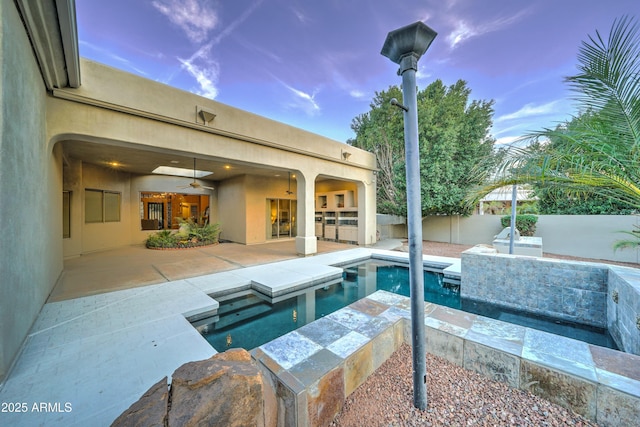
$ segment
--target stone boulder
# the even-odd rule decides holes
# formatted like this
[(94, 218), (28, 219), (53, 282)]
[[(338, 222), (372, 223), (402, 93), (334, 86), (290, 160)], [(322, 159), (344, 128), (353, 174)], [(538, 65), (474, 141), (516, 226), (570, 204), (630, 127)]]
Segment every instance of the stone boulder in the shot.
[(165, 377), (154, 385), (136, 402), (130, 406), (128, 410), (121, 415), (113, 422), (112, 426), (145, 427), (166, 426), (169, 391), (167, 377)]
[(277, 422), (277, 405), (274, 387), (262, 373), (247, 351), (240, 349), (233, 349), (218, 354), (207, 360), (187, 363), (176, 370), (172, 377), (171, 388), (167, 390), (167, 382), (166, 378), (155, 385), (115, 421), (111, 426), (206, 426), (212, 425), (227, 426), (249, 426), (268, 427), (275, 426)]

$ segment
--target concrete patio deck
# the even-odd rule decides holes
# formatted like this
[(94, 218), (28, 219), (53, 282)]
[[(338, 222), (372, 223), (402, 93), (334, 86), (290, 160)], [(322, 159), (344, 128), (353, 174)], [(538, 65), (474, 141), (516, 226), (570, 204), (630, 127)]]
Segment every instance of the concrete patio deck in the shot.
[[(245, 245), (234, 243), (223, 243), (216, 245), (185, 250), (150, 250), (141, 245), (131, 246), (88, 254), (65, 260), (63, 274), (50, 295), (49, 302), (60, 301), (85, 296), (160, 283), (278, 261), (297, 258), (294, 240), (287, 240), (255, 245)], [(352, 245), (318, 240), (318, 253), (325, 253), (357, 247)], [(381, 243), (381, 247), (390, 249), (394, 246), (400, 246), (399, 240), (390, 240)]]

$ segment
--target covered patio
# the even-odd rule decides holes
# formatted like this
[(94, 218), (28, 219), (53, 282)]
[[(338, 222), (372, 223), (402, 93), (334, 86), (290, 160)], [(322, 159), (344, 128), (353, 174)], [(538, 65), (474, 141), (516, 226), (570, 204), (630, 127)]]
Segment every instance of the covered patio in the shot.
[[(268, 263), (298, 258), (295, 246), (295, 240), (289, 240), (253, 245), (244, 245), (232, 242), (197, 248), (174, 250), (150, 250), (139, 244), (106, 251), (93, 253), (69, 259), (64, 262), (64, 272), (49, 297), (48, 302), (55, 302), (126, 289), (179, 280)], [(326, 241), (318, 241), (318, 254), (356, 248), (355, 245)]]

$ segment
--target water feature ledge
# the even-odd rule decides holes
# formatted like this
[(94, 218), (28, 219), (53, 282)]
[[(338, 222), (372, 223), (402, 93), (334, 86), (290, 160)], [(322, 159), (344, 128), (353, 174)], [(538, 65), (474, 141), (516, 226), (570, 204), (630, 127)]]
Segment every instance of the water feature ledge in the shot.
[[(638, 425), (640, 421), (640, 357), (591, 345), (578, 341), (432, 304), (425, 303), (426, 345), (427, 351), (492, 379), (504, 382), (511, 386), (528, 390), (553, 402), (572, 409), (604, 426)], [(376, 370), (403, 342), (410, 343), (410, 299), (381, 290), (364, 299), (253, 350), (252, 354), (277, 386), (277, 396), (284, 424), (304, 427), (327, 425), (340, 410), (346, 398)]]

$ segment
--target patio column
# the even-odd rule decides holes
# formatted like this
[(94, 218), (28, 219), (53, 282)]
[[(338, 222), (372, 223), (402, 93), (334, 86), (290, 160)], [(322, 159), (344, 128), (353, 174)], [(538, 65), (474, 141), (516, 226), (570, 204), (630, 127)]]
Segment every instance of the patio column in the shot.
[(317, 238), (315, 235), (314, 216), (315, 212), (315, 176), (308, 176), (301, 172), (296, 173), (297, 186), (297, 225), (296, 248), (298, 255), (305, 256), (312, 255), (317, 253)]
[(358, 182), (358, 205), (358, 245), (371, 245), (377, 243), (376, 222), (376, 191), (375, 176), (372, 172), (370, 175), (370, 181), (364, 181)]

